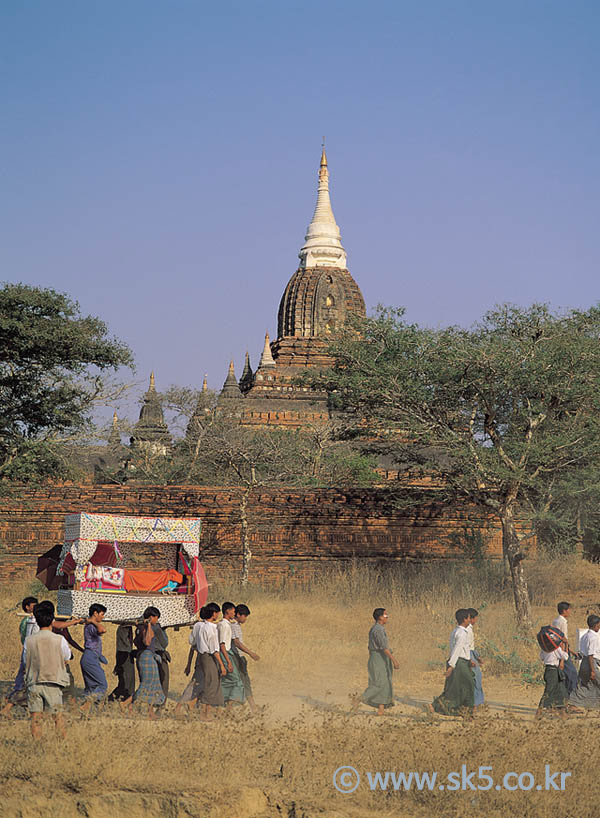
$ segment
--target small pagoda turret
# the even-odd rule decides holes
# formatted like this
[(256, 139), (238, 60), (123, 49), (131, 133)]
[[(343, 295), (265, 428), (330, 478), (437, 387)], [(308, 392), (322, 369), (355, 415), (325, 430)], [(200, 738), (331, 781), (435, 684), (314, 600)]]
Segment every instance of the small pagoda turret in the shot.
[(139, 418), (133, 429), (133, 433), (130, 439), (132, 451), (143, 451), (155, 455), (167, 455), (171, 447), (172, 441), (167, 425), (164, 420), (162, 405), (160, 397), (156, 391), (154, 371), (150, 376), (149, 388), (143, 397)]

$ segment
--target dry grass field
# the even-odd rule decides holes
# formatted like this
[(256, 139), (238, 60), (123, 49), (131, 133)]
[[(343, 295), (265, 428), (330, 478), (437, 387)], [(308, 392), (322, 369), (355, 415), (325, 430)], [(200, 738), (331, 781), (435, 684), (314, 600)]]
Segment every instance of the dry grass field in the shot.
[[(4, 818), (60, 816), (97, 818), (147, 815), (198, 818), (370, 818), (377, 816), (556, 816), (595, 815), (600, 793), (594, 754), (600, 719), (596, 714), (534, 720), (542, 672), (534, 639), (521, 636), (514, 626), (510, 594), (503, 589), (500, 565), (408, 567), (382, 576), (353, 564), (345, 574), (331, 574), (308, 588), (270, 592), (253, 587), (242, 596), (235, 586), (210, 589), (215, 600), (247, 601), (253, 612), (244, 629), (244, 639), (262, 658), (250, 668), (260, 713), (251, 716), (245, 708), (224, 713), (210, 726), (193, 715), (180, 721), (172, 717), (174, 704), (187, 681), (184, 675), (188, 630), (171, 631), (171, 699), (156, 723), (137, 712), (129, 718), (111, 706), (85, 720), (69, 714), (67, 740), (57, 740), (48, 722), (41, 743), (32, 742), (23, 710), (3, 722), (0, 734), (0, 813)], [(471, 720), (428, 715), (422, 706), (442, 690), (445, 653), (455, 607), (473, 605), (481, 611), (477, 639), (485, 657), (484, 684), (488, 706)], [(574, 559), (555, 563), (529, 562), (528, 567), (536, 625), (549, 623), (557, 600), (566, 598), (576, 606), (569, 627), (583, 626), (587, 612), (598, 611), (600, 568)], [(373, 607), (381, 605), (389, 609), (389, 640), (402, 667), (395, 675), (396, 706), (380, 719), (363, 706), (357, 715), (350, 714), (350, 695), (366, 687), (366, 642)], [(6, 691), (17, 667), (19, 651), (15, 605), (32, 586), (3, 588), (0, 602), (4, 625), (1, 632), (0, 677)], [(367, 772), (438, 772), (438, 781), (432, 790), (370, 789)], [(490, 790), (448, 791), (437, 786), (449, 772), (460, 771), (463, 763), (469, 772), (485, 765), (495, 781)], [(360, 772), (362, 782), (352, 794), (342, 794), (333, 787), (333, 771), (346, 764)], [(495, 789), (507, 772), (532, 772), (536, 784), (528, 791)], [(563, 791), (545, 791), (545, 764), (555, 771), (571, 772)], [(113, 660), (115, 626), (109, 625), (104, 654)], [(72, 664), (77, 685), (83, 685), (77, 659)]]

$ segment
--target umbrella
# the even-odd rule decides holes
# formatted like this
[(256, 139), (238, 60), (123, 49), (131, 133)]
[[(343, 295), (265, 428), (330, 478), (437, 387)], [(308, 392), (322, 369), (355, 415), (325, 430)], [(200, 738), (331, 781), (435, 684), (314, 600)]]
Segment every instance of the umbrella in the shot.
[(208, 597), (208, 584), (204, 570), (198, 558), (194, 557), (192, 560), (192, 574), (194, 582), (194, 610), (197, 614), (200, 611), (201, 607), (205, 605)]
[(36, 577), (50, 590), (56, 590), (64, 583), (65, 579), (63, 575), (58, 575), (57, 570), (63, 545), (59, 543), (39, 557), (37, 563)]

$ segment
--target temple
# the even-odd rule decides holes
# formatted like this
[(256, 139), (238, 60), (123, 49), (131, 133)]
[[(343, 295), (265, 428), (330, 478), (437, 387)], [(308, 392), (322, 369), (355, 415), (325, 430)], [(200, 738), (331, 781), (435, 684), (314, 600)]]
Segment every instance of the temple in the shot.
[[(273, 425), (294, 428), (329, 418), (325, 394), (297, 384), (294, 380), (306, 369), (325, 369), (332, 363), (327, 351), (334, 334), (345, 325), (351, 313), (363, 317), (366, 313), (362, 293), (347, 268), (347, 258), (330, 200), (328, 161), (323, 147), (320, 163), (316, 206), (299, 253), (300, 264), (286, 286), (279, 304), (276, 339), (272, 342), (267, 331), (261, 357), (255, 372), (251, 368), (249, 357), (246, 352), (245, 367), (239, 383), (234, 378), (232, 364), (221, 393), (222, 398), (243, 396), (242, 424), (249, 426), (264, 426)], [(240, 395), (234, 390), (237, 385)]]
[[(365, 305), (361, 291), (347, 268), (347, 257), (331, 205), (327, 156), (323, 146), (319, 169), (316, 205), (299, 254), (299, 266), (287, 283), (280, 301), (277, 319), (277, 337), (273, 340), (265, 333), (263, 349), (255, 371), (246, 350), (243, 371), (238, 382), (232, 360), (218, 396), (218, 404), (223, 410), (235, 412), (243, 426), (297, 428), (327, 421), (330, 417), (326, 394), (298, 384), (298, 376), (306, 370), (318, 371), (332, 365), (328, 349), (336, 332), (344, 326), (351, 315), (366, 316)], [(91, 461), (99, 482), (108, 474), (114, 472), (118, 463), (123, 464), (124, 472), (134, 472), (133, 457), (169, 455), (173, 441), (164, 417), (160, 396), (156, 390), (154, 373), (151, 373), (148, 391), (142, 397), (139, 418), (132, 430), (129, 449), (122, 445), (115, 413), (107, 447), (95, 447), (85, 455)], [(196, 433), (197, 421), (207, 410), (207, 380), (205, 375), (198, 405), (188, 425), (187, 435)]]
[[(139, 418), (134, 427), (130, 442), (133, 451), (143, 451), (151, 455), (166, 455), (170, 448), (172, 440), (167, 426), (165, 422), (160, 397), (156, 391), (154, 371), (150, 376), (149, 388), (143, 397)], [(113, 429), (115, 423), (113, 418)]]

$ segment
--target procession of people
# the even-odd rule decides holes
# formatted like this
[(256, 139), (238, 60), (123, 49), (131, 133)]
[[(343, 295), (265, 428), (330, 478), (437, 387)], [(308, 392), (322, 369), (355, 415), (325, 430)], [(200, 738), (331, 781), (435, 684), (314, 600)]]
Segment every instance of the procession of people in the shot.
[[(564, 716), (568, 713), (584, 713), (587, 708), (600, 707), (600, 616), (592, 615), (587, 617), (588, 630), (583, 633), (577, 653), (570, 649), (568, 639), (568, 618), (574, 609), (570, 603), (563, 601), (557, 604), (558, 615), (549, 626), (543, 627), (537, 636), (543, 668), (545, 688), (536, 712), (537, 717), (550, 710)], [(444, 690), (427, 707), (428, 712), (449, 716), (471, 714), (485, 703), (483, 688), (482, 658), (475, 646), (475, 626), (480, 613), (474, 608), (459, 608), (455, 613), (456, 625), (450, 634), (448, 656), (446, 662)], [(377, 714), (381, 715), (395, 704), (393, 685), (393, 671), (400, 668), (389, 645), (386, 630), (389, 616), (385, 608), (376, 608), (373, 612), (374, 623), (368, 634), (368, 686), (360, 697), (354, 697), (353, 710), (364, 704), (377, 709)], [(574, 662), (580, 662), (579, 672)]]
[[(139, 622), (118, 624), (116, 639), (114, 674), (119, 682), (109, 695), (105, 667), (108, 663), (103, 650), (105, 606), (97, 603), (90, 606), (87, 618), (56, 619), (53, 602), (27, 597), (21, 602), (24, 615), (19, 627), (21, 657), (14, 684), (0, 713), (6, 717), (15, 706), (26, 707), (31, 715), (31, 732), (36, 739), (40, 736), (40, 715), (48, 710), (53, 716), (58, 734), (66, 731), (62, 715), (63, 698), (71, 700), (84, 717), (106, 700), (118, 702), (123, 712), (130, 712), (135, 704), (144, 706), (152, 720), (167, 701), (169, 689), (169, 636), (160, 624), (160, 609), (149, 605)], [(200, 709), (200, 720), (210, 723), (218, 709), (248, 704), (251, 710), (256, 710), (246, 656), (256, 661), (261, 658), (243, 643), (242, 627), (250, 615), (249, 606), (225, 601), (221, 607), (214, 601), (202, 607), (189, 635), (189, 654), (184, 674), (189, 676), (195, 659), (192, 677), (175, 707), (175, 716), (182, 714), (183, 707)], [(569, 602), (558, 603), (558, 616), (537, 634), (545, 686), (536, 716), (548, 711), (581, 713), (600, 704), (600, 616), (590, 615), (587, 619), (588, 630), (581, 637), (578, 652), (569, 648), (568, 619), (573, 609)], [(443, 690), (428, 707), (430, 712), (450, 716), (472, 713), (484, 704), (482, 658), (475, 644), (475, 626), (480, 612), (472, 608), (459, 608), (455, 614), (456, 625), (450, 635)], [(368, 635), (368, 685), (363, 694), (354, 698), (353, 711), (363, 704), (376, 709), (379, 716), (395, 704), (392, 673), (400, 667), (389, 644), (386, 627), (390, 618), (386, 609), (380, 606), (373, 611), (373, 622)], [(81, 703), (76, 699), (74, 679), (69, 664), (73, 659), (73, 649), (81, 653), (80, 664), (84, 685)], [(83, 624), (83, 647), (73, 639), (68, 629)], [(136, 667), (139, 683), (136, 688)]]
[[(149, 718), (156, 718), (157, 710), (164, 706), (168, 696), (170, 655), (168, 651), (169, 637), (160, 624), (160, 609), (149, 606), (138, 623), (121, 623), (117, 628), (114, 673), (119, 683), (107, 697), (108, 684), (104, 668), (109, 662), (104, 654), (102, 637), (107, 631), (104, 621), (106, 607), (99, 603), (91, 604), (87, 618), (56, 619), (54, 603), (27, 596), (22, 602), (24, 616), (19, 626), (21, 649), (20, 661), (14, 683), (0, 714), (7, 717), (15, 706), (26, 707), (31, 717), (31, 732), (35, 739), (41, 736), (40, 717), (46, 711), (53, 716), (57, 732), (64, 736), (63, 700), (69, 698), (84, 716), (89, 715), (93, 706), (101, 706), (106, 700), (118, 702), (123, 712), (130, 712), (134, 704), (146, 705)], [(216, 707), (248, 704), (251, 710), (256, 710), (246, 657), (257, 661), (260, 657), (242, 642), (242, 626), (251, 614), (248, 605), (225, 602), (222, 607), (213, 602), (201, 608), (198, 621), (189, 633), (190, 657), (185, 673), (189, 675), (193, 653), (197, 654), (193, 677), (175, 709), (176, 716), (182, 704), (201, 706), (201, 721), (211, 722)], [(72, 647), (81, 653), (80, 666), (84, 684), (81, 703), (76, 700), (74, 679), (69, 664), (73, 659)], [(70, 636), (69, 628), (83, 624), (83, 648)], [(136, 689), (136, 666), (139, 683)]]

